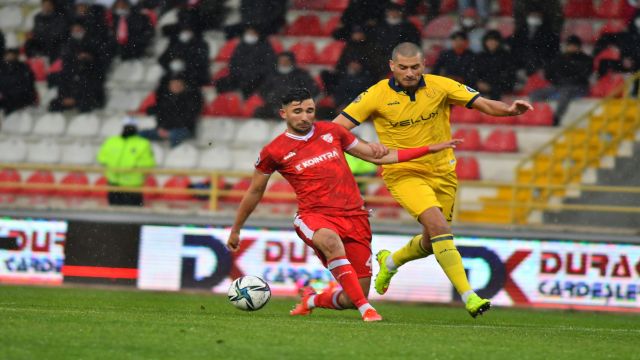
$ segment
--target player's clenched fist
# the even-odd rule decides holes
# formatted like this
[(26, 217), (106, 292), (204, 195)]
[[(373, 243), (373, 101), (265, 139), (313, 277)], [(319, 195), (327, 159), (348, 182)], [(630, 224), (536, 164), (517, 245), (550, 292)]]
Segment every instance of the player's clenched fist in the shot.
[(389, 149), (384, 145), (377, 143), (368, 143), (369, 146), (373, 152), (373, 157), (377, 159), (381, 158), (385, 156), (389, 153)]
[(239, 236), (239, 232), (232, 231), (229, 236), (228, 240), (227, 241), (227, 247), (230, 251), (234, 252), (238, 250), (239, 246), (240, 239)]

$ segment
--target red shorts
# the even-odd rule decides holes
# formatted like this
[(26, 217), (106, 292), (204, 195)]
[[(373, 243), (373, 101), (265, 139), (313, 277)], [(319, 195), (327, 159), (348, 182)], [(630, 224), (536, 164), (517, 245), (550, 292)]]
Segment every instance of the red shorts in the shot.
[(372, 233), (367, 215), (361, 215), (341, 217), (329, 216), (317, 214), (298, 214), (294, 221), (294, 227), (299, 237), (309, 246), (314, 249), (316, 255), (322, 262), (325, 267), (327, 267), (327, 259), (319, 250), (314, 247), (312, 240), (313, 234), (318, 230), (324, 228), (334, 231), (341, 238), (344, 245), (347, 258), (356, 272), (359, 278), (367, 277), (371, 277), (372, 273), (371, 267), (372, 253), (371, 247)]

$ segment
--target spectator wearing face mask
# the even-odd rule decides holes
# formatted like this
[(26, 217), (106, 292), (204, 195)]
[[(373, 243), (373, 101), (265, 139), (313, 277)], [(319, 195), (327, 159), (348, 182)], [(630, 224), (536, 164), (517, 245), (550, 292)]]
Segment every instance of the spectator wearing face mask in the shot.
[(113, 20), (112, 31), (116, 41), (118, 53), (123, 60), (136, 59), (143, 56), (154, 34), (153, 28), (148, 17), (142, 14), (135, 8), (131, 6), (129, 0), (116, 0), (113, 5), (112, 10)]
[(283, 96), (293, 88), (307, 88), (313, 97), (319, 95), (319, 90), (315, 82), (309, 73), (305, 70), (297, 67), (294, 54), (290, 52), (284, 52), (278, 55), (275, 70), (268, 75), (258, 92), (265, 102), (264, 106), (256, 110), (255, 116), (263, 118), (278, 118), (279, 110), (282, 106), (281, 100)]
[(482, 52), (476, 55), (477, 90), (485, 96), (495, 100), (501, 100), (502, 95), (512, 91), (516, 77), (515, 72), (515, 68), (509, 51), (505, 48), (501, 34), (495, 30), (491, 30), (486, 33), (483, 39), (484, 48)]
[(552, 32), (557, 33), (561, 33), (563, 27), (564, 19), (563, 7), (561, 0), (513, 0), (513, 12), (516, 28), (520, 28), (525, 26), (527, 21), (527, 17), (530, 12), (535, 11), (540, 12), (547, 21)]
[(433, 74), (447, 77), (470, 86), (475, 86), (476, 76), (476, 55), (468, 49), (468, 41), (466, 33), (461, 31), (457, 31), (450, 36), (451, 44), (451, 49), (445, 50), (441, 52), (435, 65), (432, 71)]
[[(98, 71), (103, 78), (111, 60), (110, 52), (105, 51), (106, 44), (101, 43), (99, 39), (90, 34), (85, 23), (82, 19), (77, 19), (70, 25), (70, 36), (61, 51), (61, 58), (63, 62), (63, 67), (69, 66), (76, 61), (77, 53), (83, 51), (92, 54), (95, 64), (95, 71)], [(55, 79), (55, 72), (52, 78)]]
[(29, 66), (19, 60), (19, 53), (17, 49), (8, 49), (4, 54), (4, 60), (0, 65), (0, 109), (7, 115), (14, 111), (36, 103), (37, 98), (34, 75)]
[(79, 49), (71, 60), (64, 64), (58, 83), (58, 97), (52, 100), (49, 106), (49, 111), (62, 111), (75, 109), (81, 112), (89, 112), (103, 106), (105, 101), (103, 69), (96, 60), (96, 54), (92, 53), (87, 49)]
[(464, 14), (466, 10), (472, 9), (476, 11), (482, 23), (486, 23), (489, 17), (491, 8), (491, 0), (458, 0), (458, 10), (460, 14)]
[(258, 31), (252, 27), (247, 27), (243, 35), (242, 40), (237, 46), (234, 51), (229, 62), (229, 75), (218, 80), (213, 84), (219, 92), (223, 92), (239, 90), (243, 93), (244, 97), (248, 97), (258, 89), (267, 75), (271, 72), (275, 65), (276, 61), (275, 53), (271, 45), (266, 38), (262, 37)]
[[(426, 17), (426, 24), (432, 20), (437, 17), (440, 13), (441, 0), (427, 0), (423, 2), (425, 3), (427, 12)], [(405, 0), (405, 14), (415, 14), (419, 4), (422, 0)]]
[(520, 27), (516, 27), (515, 31), (509, 42), (515, 62), (519, 68), (526, 70), (527, 74), (531, 74), (540, 69), (544, 69), (559, 53), (559, 33), (554, 32), (550, 24), (543, 16), (542, 11), (534, 10), (527, 15), (526, 20), (526, 24)]
[(34, 27), (30, 34), (27, 35), (27, 40), (25, 44), (25, 49), (28, 57), (41, 56), (46, 56), (52, 62), (58, 58), (62, 46), (68, 37), (68, 25), (67, 18), (56, 8), (53, 0), (41, 0), (42, 7), (40, 13), (37, 14), (34, 20)]
[(93, 0), (77, 0), (74, 7), (73, 14), (76, 22), (80, 22), (84, 25), (86, 33), (100, 45), (101, 50), (100, 52), (104, 58), (112, 59), (115, 54), (116, 49), (115, 44), (115, 40), (111, 32), (108, 24), (106, 20), (106, 9), (103, 5), (95, 4)]
[(420, 46), (421, 44), (421, 36), (420, 31), (416, 28), (414, 24), (407, 20), (402, 8), (399, 4), (390, 3), (385, 12), (385, 21), (375, 28), (375, 40), (379, 47), (378, 51), (383, 54), (390, 54), (395, 46), (403, 42), (410, 42)]
[(342, 109), (357, 97), (361, 93), (375, 83), (373, 79), (366, 70), (362, 62), (357, 59), (352, 59), (347, 65), (345, 71), (338, 79), (333, 97), (337, 108)]
[(210, 82), (209, 69), (209, 48), (207, 44), (203, 39), (201, 33), (197, 32), (188, 24), (184, 24), (176, 35), (171, 38), (170, 43), (166, 50), (159, 58), (159, 63), (163, 68), (166, 74), (173, 75), (182, 74), (185, 80), (196, 86), (202, 86)]
[(600, 74), (603, 74), (610, 70), (625, 72), (634, 72), (640, 70), (640, 9), (635, 12), (633, 17), (629, 24), (626, 31), (615, 33), (605, 34), (598, 39), (594, 47), (593, 53), (596, 57), (604, 50), (611, 47), (618, 49), (620, 54), (620, 59), (616, 61), (602, 61), (598, 65)]
[(477, 54), (483, 50), (483, 38), (487, 32), (486, 28), (482, 24), (480, 17), (479, 19), (478, 12), (474, 8), (470, 7), (464, 11), (459, 19), (459, 29), (467, 34), (469, 42), (469, 47), (471, 51)]

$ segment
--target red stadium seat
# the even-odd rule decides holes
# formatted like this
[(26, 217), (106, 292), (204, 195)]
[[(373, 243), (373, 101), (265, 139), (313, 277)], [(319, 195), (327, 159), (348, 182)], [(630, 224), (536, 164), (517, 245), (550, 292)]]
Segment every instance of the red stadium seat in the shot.
[(425, 66), (429, 67), (433, 67), (436, 63), (438, 59), (443, 48), (442, 45), (438, 44), (434, 44), (426, 50), (424, 55), (425, 61)]
[(314, 80), (320, 91), (323, 92), (325, 91), (325, 86), (320, 74), (319, 74), (314, 77)]
[(297, 203), (294, 190), (287, 180), (282, 180), (276, 181), (267, 188), (267, 192), (278, 194), (289, 194), (294, 196), (293, 198), (289, 199), (266, 198), (262, 201), (265, 203), (278, 204), (293, 204)]
[(320, 36), (324, 33), (318, 16), (313, 14), (308, 15), (302, 15), (295, 19), (286, 29), (285, 34), (291, 36)]
[(19, 184), (21, 181), (21, 177), (19, 172), (14, 169), (5, 168), (0, 171), (0, 183), (7, 183), (9, 184), (0, 185), (0, 194), (7, 194), (5, 193), (15, 194), (20, 192), (20, 188), (15, 186), (11, 186), (11, 184)]
[(516, 123), (517, 123), (517, 118), (512, 116), (493, 116), (482, 113), (480, 115), (481, 119), (482, 124), (504, 125), (512, 125)]
[(450, 121), (453, 123), (479, 123), (481, 119), (480, 112), (472, 109), (469, 109), (463, 106), (453, 106), (451, 110)]
[(254, 113), (255, 113), (256, 109), (264, 105), (265, 103), (263, 99), (257, 94), (254, 94), (246, 100), (242, 108), (241, 112), (241, 116), (246, 117), (253, 117)]
[(210, 105), (205, 108), (204, 114), (214, 116), (241, 116), (242, 112), (241, 105), (242, 102), (239, 94), (228, 92), (230, 93), (221, 93), (214, 99)]
[(409, 22), (413, 24), (418, 30), (418, 31), (422, 31), (422, 30), (424, 26), (420, 17), (418, 16), (409, 16), (408, 18)]
[[(90, 195), (91, 197), (100, 198), (106, 198), (108, 193), (109, 192), (102, 190), (94, 190), (96, 191), (91, 191)], [(108, 182), (105, 176), (101, 176), (95, 181), (94, 186), (104, 186), (108, 185)]]
[(293, 8), (303, 10), (323, 10), (326, 2), (328, 1), (326, 0), (294, 0), (293, 4)]
[(612, 34), (622, 32), (626, 30), (626, 26), (623, 20), (610, 20), (606, 23), (599, 29), (598, 34), (598, 38), (599, 38), (606, 34)]
[[(61, 185), (75, 185), (88, 186), (89, 182), (88, 178), (86, 174), (81, 172), (71, 172), (64, 176), (60, 182)], [(58, 191), (58, 196), (69, 197), (86, 197), (89, 193), (89, 189), (62, 189)]]
[(592, 22), (587, 20), (576, 20), (572, 21), (566, 21), (562, 35), (562, 39), (565, 40), (571, 35), (575, 35), (579, 37), (583, 42), (588, 43), (593, 43), (594, 39), (594, 35), (593, 26)]
[(401, 205), (398, 204), (393, 197), (386, 186), (384, 184), (380, 184), (380, 185), (371, 195), (384, 198), (387, 198), (387, 200), (394, 200), (392, 201), (368, 201), (367, 205), (372, 206), (378, 207), (401, 208)]
[(338, 27), (341, 23), (341, 15), (338, 14), (328, 19), (325, 23), (323, 27), (322, 35), (328, 37), (332, 35), (332, 34)]
[[(154, 188), (152, 189), (158, 188), (158, 182), (154, 175), (147, 175), (143, 184), (143, 187), (150, 188)], [(160, 193), (143, 192), (143, 197), (145, 202), (156, 199), (160, 197)]]
[[(251, 183), (251, 179), (244, 178), (237, 182), (232, 186), (230, 190), (241, 191), (246, 192), (246, 190), (248, 190)], [(235, 203), (240, 202), (240, 201), (242, 197), (241, 195), (227, 195), (221, 197), (220, 200), (224, 202), (230, 202)]]
[(476, 158), (471, 156), (464, 156), (462, 157), (458, 157), (456, 163), (456, 169), (457, 175), (459, 180), (480, 180), (480, 173), (479, 164)]
[(139, 106), (137, 110), (138, 113), (146, 113), (147, 109), (151, 107), (156, 105), (157, 100), (156, 99), (156, 93), (155, 91), (151, 91), (143, 100)]
[[(55, 179), (51, 171), (45, 170), (37, 170), (28, 177), (26, 181), (27, 184), (36, 185), (51, 185), (55, 184)], [(54, 189), (45, 189), (27, 188), (23, 190), (23, 193), (34, 196), (46, 196), (50, 195), (54, 193)]]
[(26, 62), (31, 69), (34, 75), (36, 81), (45, 81), (47, 77), (48, 70), (47, 69), (46, 59), (43, 57), (33, 57), (27, 59)]
[[(622, 74), (610, 72), (603, 76), (591, 87), (590, 92), (590, 97), (605, 97), (609, 95), (615, 91), (621, 88), (624, 83), (624, 78)], [(621, 92), (615, 96), (620, 98)]]
[(291, 46), (290, 51), (294, 53), (295, 56), (298, 63), (303, 65), (315, 63), (317, 57), (315, 43), (308, 41), (300, 41)]
[(284, 47), (278, 38), (279, 37), (273, 36), (272, 36), (268, 38), (269, 42), (271, 45), (275, 53), (278, 54), (284, 51)]
[(515, 132), (510, 129), (502, 130), (504, 129), (497, 129), (490, 133), (485, 140), (482, 147), (484, 151), (493, 152), (517, 152), (518, 150), (517, 138)]
[[(189, 189), (190, 181), (190, 177), (183, 175), (175, 175), (168, 179), (163, 185), (163, 189), (169, 189), (176, 190), (180, 189), (184, 190)], [(193, 199), (192, 195), (187, 193), (182, 194), (180, 193), (164, 193), (160, 195), (162, 200), (188, 200)]]
[(621, 55), (620, 50), (616, 47), (608, 47), (599, 53), (595, 57), (593, 61), (593, 68), (596, 72), (600, 67), (601, 61), (606, 60), (618, 61), (621, 59)]
[(518, 94), (523, 95), (527, 95), (536, 90), (540, 89), (545, 88), (551, 85), (549, 81), (543, 76), (541, 72), (537, 72), (529, 76), (525, 84)]
[(426, 38), (444, 39), (448, 38), (451, 33), (456, 25), (456, 21), (454, 17), (446, 15), (441, 15), (430, 22), (423, 29), (422, 36)]
[(500, 9), (499, 14), (505, 16), (513, 16), (513, 0), (498, 0), (499, 8)]
[(158, 20), (158, 14), (154, 10), (147, 8), (142, 8), (139, 12), (147, 16), (151, 25), (155, 28), (157, 24)]
[(331, 66), (335, 66), (341, 55), (346, 44), (342, 41), (335, 41), (326, 45), (322, 51), (317, 55), (316, 63)]
[(578, 0), (567, 0), (564, 7), (564, 13), (566, 17), (571, 18), (588, 18), (593, 17), (594, 13), (592, 1)]
[(220, 49), (215, 59), (215, 61), (225, 62), (229, 61), (235, 49), (239, 42), (239, 40), (237, 39), (232, 39), (228, 41), (220, 48)]
[(441, 2), (440, 9), (440, 13), (442, 14), (446, 14), (451, 12), (455, 12), (458, 8), (457, 0), (442, 0)]
[(327, 96), (320, 99), (317, 104), (318, 107), (331, 108), (335, 108), (336, 106), (334, 98), (331, 96)]
[(625, 18), (625, 11), (629, 9), (626, 5), (627, 0), (602, 0), (599, 5), (595, 9), (595, 13), (598, 17), (603, 18), (609, 19), (614, 18)]
[(520, 125), (535, 126), (552, 126), (554, 114), (552, 109), (547, 103), (533, 103), (534, 111), (529, 111), (522, 115), (516, 117)]
[(63, 63), (61, 59), (59, 59), (49, 65), (48, 72), (49, 74), (56, 73), (61, 71), (63, 67)]
[(214, 82), (224, 77), (228, 76), (230, 72), (229, 68), (225, 66), (214, 73), (212, 79)]
[(324, 10), (327, 11), (331, 11), (342, 12), (347, 8), (349, 4), (349, 0), (326, 0), (325, 4), (324, 5)]
[(461, 128), (454, 132), (451, 138), (458, 139), (462, 139), (465, 141), (457, 146), (456, 149), (458, 151), (477, 151), (481, 149), (481, 144), (479, 132), (476, 128)]
[(500, 33), (503, 38), (509, 38), (514, 33), (515, 29), (515, 22), (510, 20), (508, 21), (500, 21), (498, 24), (497, 29)]

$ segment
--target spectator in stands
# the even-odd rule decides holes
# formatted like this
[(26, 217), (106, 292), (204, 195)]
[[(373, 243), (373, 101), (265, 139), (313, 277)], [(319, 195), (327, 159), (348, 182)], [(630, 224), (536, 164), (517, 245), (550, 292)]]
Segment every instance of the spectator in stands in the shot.
[(91, 35), (83, 19), (77, 19), (71, 24), (70, 31), (70, 36), (63, 47), (61, 53), (61, 58), (63, 62), (63, 68), (66, 66), (73, 66), (79, 52), (87, 52), (92, 54), (95, 65), (95, 71), (98, 71), (103, 80), (112, 58), (112, 53), (108, 51), (109, 45), (101, 42), (101, 40), (92, 34)]
[(144, 56), (147, 47), (152, 39), (154, 34), (154, 30), (148, 17), (140, 12), (136, 7), (132, 7), (129, 0), (116, 0), (112, 6), (113, 22), (113, 34), (116, 40), (118, 53), (123, 60), (136, 59)]
[(19, 60), (19, 51), (16, 49), (8, 49), (4, 54), (4, 60), (0, 65), (0, 110), (4, 110), (5, 115), (9, 114), (14, 111), (36, 103), (37, 98), (34, 75), (29, 66)]
[(532, 101), (543, 101), (551, 99), (557, 99), (557, 107), (554, 119), (554, 125), (557, 125), (562, 118), (571, 100), (585, 96), (589, 93), (589, 80), (592, 70), (592, 58), (582, 51), (582, 40), (578, 37), (572, 34), (567, 40), (564, 53), (560, 55), (550, 63), (545, 70), (545, 75), (552, 85), (546, 88), (535, 91), (530, 96)]
[(392, 3), (387, 6), (385, 13), (385, 20), (375, 28), (375, 39), (379, 46), (378, 53), (386, 54), (390, 54), (393, 48), (400, 43), (405, 42), (410, 42), (421, 46), (421, 35), (419, 30), (405, 17), (402, 6)]
[(255, 111), (255, 117), (266, 118), (273, 118), (275, 119), (279, 117), (279, 110), (282, 106), (282, 97), (288, 93), (293, 88), (305, 88), (309, 90), (312, 96), (318, 96), (319, 90), (314, 80), (307, 70), (302, 69), (297, 66), (294, 54), (290, 52), (283, 52), (277, 56), (277, 64), (274, 71), (268, 75), (259, 90), (259, 94), (265, 100), (265, 105)]
[(438, 75), (445, 76), (470, 86), (475, 86), (476, 77), (476, 56), (469, 49), (467, 34), (461, 31), (456, 31), (450, 36), (451, 42), (451, 49), (445, 50), (441, 52), (432, 71), (433, 74)]
[(596, 58), (606, 49), (612, 47), (618, 49), (620, 59), (616, 61), (601, 61), (601, 64), (596, 64), (599, 74), (603, 75), (610, 70), (625, 72), (634, 72), (640, 70), (640, 48), (638, 44), (640, 44), (640, 10), (637, 10), (628, 26), (627, 31), (617, 33), (605, 34), (596, 42), (593, 53)]
[(526, 70), (527, 74), (532, 74), (539, 69), (544, 69), (559, 53), (559, 44), (560, 38), (559, 33), (554, 31), (549, 21), (544, 17), (542, 12), (538, 10), (534, 10), (528, 13), (525, 24), (516, 28), (514, 34), (510, 40), (510, 44), (513, 56), (518, 68)]
[(55, 4), (53, 0), (42, 0), (42, 9), (36, 16), (34, 20), (34, 27), (25, 44), (25, 49), (28, 57), (41, 56), (47, 56), (51, 62), (58, 58), (61, 47), (68, 38), (68, 25), (67, 18), (55, 8)]
[(80, 48), (73, 52), (73, 57), (69, 57), (69, 61), (65, 61), (62, 71), (58, 75), (57, 86), (58, 84), (58, 97), (52, 100), (49, 106), (49, 111), (61, 111), (75, 109), (81, 112), (89, 112), (93, 110), (104, 106), (105, 99), (104, 86), (104, 69), (101, 63), (97, 59), (97, 54), (93, 52), (88, 48)]
[(276, 61), (275, 53), (271, 45), (266, 38), (261, 36), (259, 32), (253, 27), (249, 26), (245, 31), (241, 41), (237, 46), (234, 51), (229, 62), (229, 75), (218, 80), (214, 85), (220, 93), (240, 89), (245, 97), (250, 96), (262, 83), (266, 75), (270, 73), (275, 65)]
[[(425, 2), (427, 11), (426, 18), (427, 23), (438, 16), (440, 12), (441, 0), (426, 0)], [(419, 3), (422, 0), (405, 0), (405, 7), (404, 12), (407, 14), (416, 14)]]
[[(352, 173), (356, 177), (375, 177), (378, 169), (378, 165), (372, 163), (361, 159), (351, 155), (345, 152), (345, 158), (350, 169)], [(364, 182), (358, 182), (358, 187), (362, 196), (366, 195), (366, 192), (368, 183)], [(370, 138), (365, 140), (371, 140)]]
[(361, 27), (368, 33), (374, 30), (376, 26), (384, 22), (385, 18), (385, 11), (389, 3), (389, 0), (351, 0), (348, 6), (343, 13), (341, 17), (341, 24), (332, 34), (335, 39), (340, 40), (347, 40), (351, 38), (351, 34), (355, 26)]
[(564, 15), (561, 0), (513, 0), (513, 11), (516, 28), (526, 27), (528, 14), (533, 11), (539, 11), (546, 20), (553, 33), (561, 33), (564, 21)]
[(460, 14), (464, 14), (468, 9), (474, 9), (477, 13), (481, 22), (484, 24), (488, 21), (491, 10), (491, 0), (458, 0), (458, 10)]
[(247, 25), (253, 27), (256, 31), (265, 36), (277, 33), (286, 22), (285, 17), (287, 9), (287, 0), (240, 0), (240, 22), (226, 27), (225, 31), (227, 38), (233, 38), (243, 33)]
[(473, 7), (468, 7), (459, 19), (459, 29), (467, 34), (469, 41), (469, 47), (471, 51), (477, 54), (483, 50), (483, 39), (487, 31), (478, 15), (477, 11)]
[(477, 76), (477, 80), (476, 87), (483, 95), (494, 100), (500, 100), (503, 94), (512, 91), (516, 77), (515, 72), (515, 68), (509, 51), (505, 49), (502, 36), (497, 30), (489, 30), (483, 39), (484, 50), (476, 56)]
[(336, 87), (333, 95), (335, 103), (338, 109), (342, 109), (357, 97), (362, 92), (375, 83), (375, 81), (365, 69), (362, 62), (357, 59), (353, 59), (348, 63), (344, 74), (341, 74), (337, 81)]
[(228, 10), (225, 4), (225, 0), (203, 0), (199, 1), (192, 1), (181, 3), (177, 15), (179, 20), (174, 24), (166, 25), (162, 27), (162, 34), (169, 37), (176, 36), (181, 31), (182, 27), (187, 26), (197, 32), (201, 33), (207, 30), (214, 29), (218, 29), (224, 21)]
[(175, 75), (170, 77), (166, 83), (162, 83), (156, 92), (156, 105), (149, 108), (146, 113), (156, 116), (156, 128), (143, 130), (139, 134), (149, 140), (169, 140), (171, 146), (175, 147), (185, 140), (192, 137), (195, 133), (196, 123), (202, 110), (203, 102), (202, 94), (199, 87), (192, 85), (179, 75)]
[[(135, 120), (131, 118), (125, 118), (122, 134), (108, 138), (102, 145), (96, 158), (100, 164), (106, 167), (105, 175), (110, 186), (129, 187), (143, 187), (146, 175), (142, 173), (133, 171), (127, 172), (115, 171), (115, 169), (145, 169), (152, 168), (156, 166), (151, 144), (148, 140), (138, 135), (138, 129)], [(108, 193), (108, 200), (110, 205), (143, 206), (143, 194), (140, 192), (131, 192), (113, 191)]]
[(204, 41), (200, 32), (192, 28), (190, 24), (184, 23), (181, 27), (179, 33), (172, 37), (169, 45), (158, 61), (165, 71), (165, 73), (172, 74), (183, 74), (184, 78), (193, 85), (200, 86), (204, 85), (210, 82), (209, 67), (209, 49), (208, 44)]
[(106, 21), (106, 8), (101, 5), (93, 3), (93, 0), (77, 0), (75, 4), (74, 13), (76, 21), (81, 22), (85, 27), (86, 33), (100, 45), (102, 56), (107, 59), (111, 59), (115, 54), (116, 49), (115, 40)]

